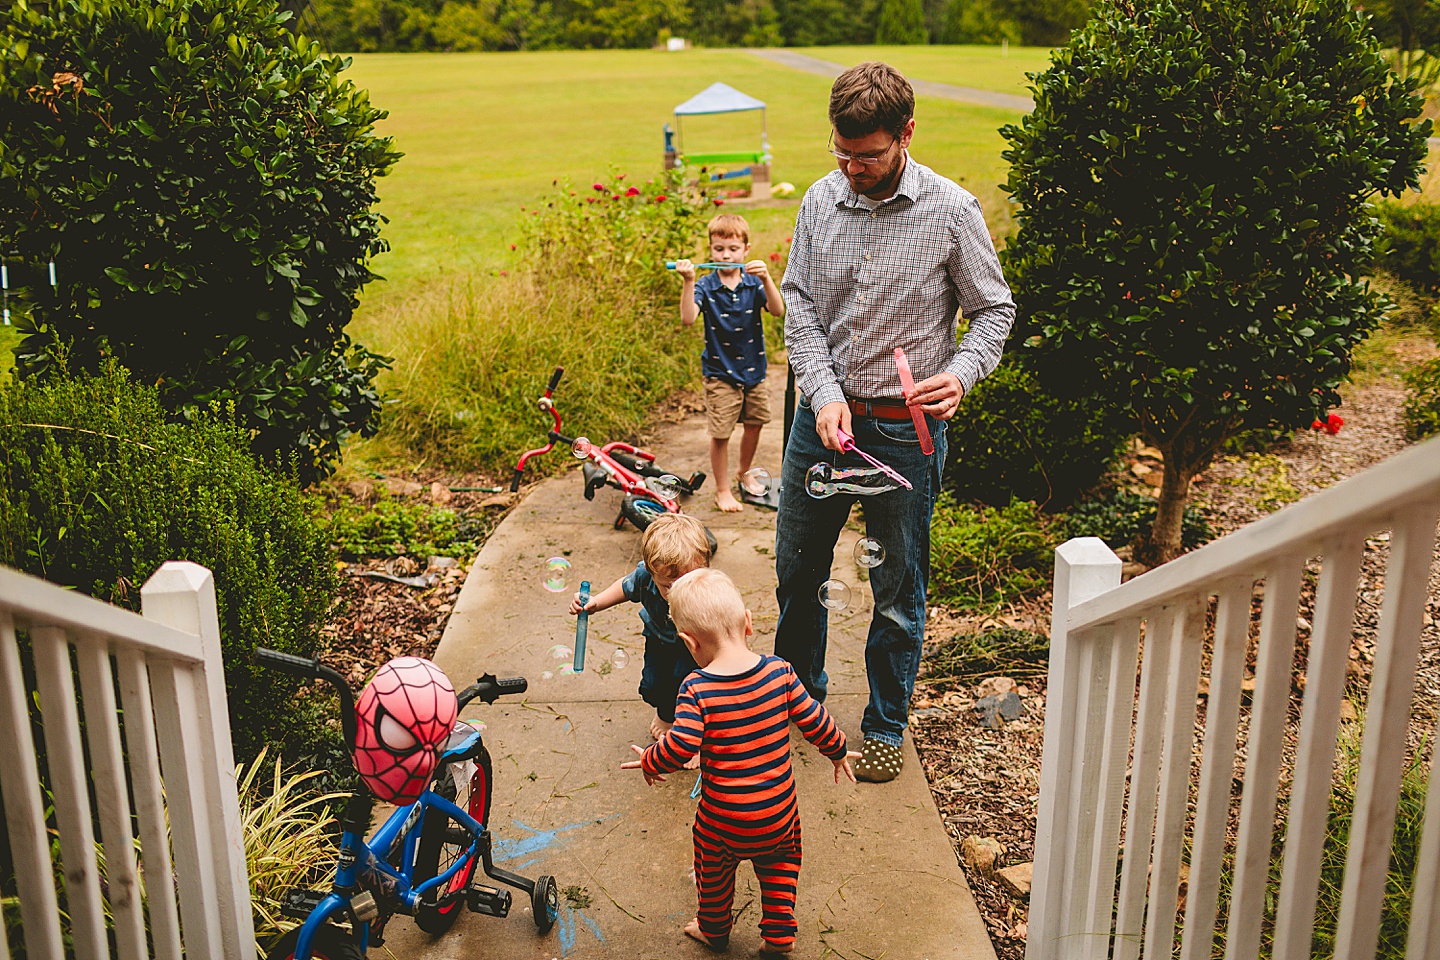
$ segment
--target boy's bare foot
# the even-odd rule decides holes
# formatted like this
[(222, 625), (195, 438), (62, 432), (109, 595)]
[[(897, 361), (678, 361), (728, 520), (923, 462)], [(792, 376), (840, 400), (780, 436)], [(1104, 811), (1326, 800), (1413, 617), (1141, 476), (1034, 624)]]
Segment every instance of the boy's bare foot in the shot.
[(738, 484), (743, 494), (747, 494), (756, 497), (763, 497), (768, 492), (764, 484), (752, 484), (749, 479), (746, 473), (742, 473), (737, 479)]
[(716, 500), (717, 506), (721, 511), (728, 512), (738, 512), (743, 510), (743, 505), (739, 502), (728, 488), (717, 489)]
[(715, 951), (725, 950), (728, 946), (728, 935), (723, 941), (718, 939), (713, 940), (705, 935), (701, 930), (697, 918), (693, 918), (683, 929), (683, 932), (691, 938)]
[(650, 726), (650, 734), (653, 739), (658, 741), (671, 729), (673, 723), (665, 721), (657, 716), (652, 719)]
[(794, 949), (793, 944), (781, 946), (773, 944), (767, 941), (762, 941), (762, 946), (759, 952), (761, 957), (768, 956), (775, 956), (793, 953)]

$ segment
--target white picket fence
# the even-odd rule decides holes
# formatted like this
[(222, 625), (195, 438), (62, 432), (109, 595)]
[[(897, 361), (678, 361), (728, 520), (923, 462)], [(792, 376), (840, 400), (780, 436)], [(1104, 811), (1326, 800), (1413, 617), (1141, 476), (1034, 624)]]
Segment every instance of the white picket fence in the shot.
[[(1171, 958), (1174, 950), (1182, 862), (1188, 865), (1180, 960), (1205, 960), (1213, 954), (1253, 602), (1262, 605), (1225, 939), (1225, 960), (1256, 958), (1260, 948), (1297, 634), (1297, 613), (1307, 561), (1321, 558), (1274, 918), (1274, 959), (1310, 957), (1322, 855), (1361, 563), (1367, 539), (1388, 538), (1389, 547), (1334, 956), (1354, 960), (1374, 957), (1405, 754), (1419, 642), (1440, 507), (1440, 440), (1433, 440), (1121, 586), (1121, 561), (1097, 538), (1070, 540), (1057, 551), (1050, 665), (1033, 884), (1028, 920), (1027, 960)], [(1406, 960), (1440, 959), (1440, 777), (1430, 777)], [(1190, 807), (1203, 649), (1212, 602), (1215, 623), (1197, 785)]]
[[(213, 579), (209, 571), (192, 563), (168, 562), (141, 589), (143, 617), (0, 566), (0, 708), (7, 742), (0, 746), (0, 785), (19, 898), (24, 948), (29, 960), (64, 960), (63, 937), (69, 934), (77, 960), (96, 960), (111, 956), (109, 924), (120, 960), (200, 958), (254, 959), (255, 944), (231, 744)], [(37, 691), (68, 917), (60, 920), (51, 841), (28, 704)], [(36, 692), (27, 688), (16, 632), (27, 637), (33, 653)], [(97, 856), (94, 823), (99, 822), (104, 865)], [(0, 960), (9, 960), (9, 946), (0, 934)]]

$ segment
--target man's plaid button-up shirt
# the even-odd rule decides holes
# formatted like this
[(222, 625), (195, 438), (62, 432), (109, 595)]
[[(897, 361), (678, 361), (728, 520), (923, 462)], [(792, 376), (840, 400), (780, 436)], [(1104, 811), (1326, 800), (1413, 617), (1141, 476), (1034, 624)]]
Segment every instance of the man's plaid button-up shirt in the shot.
[[(841, 171), (833, 171), (808, 189), (798, 213), (788, 265), (780, 288), (786, 304), (785, 341), (800, 388), (814, 408), (846, 398), (899, 399), (902, 392), (892, 351), (903, 346), (917, 382), (946, 370), (956, 374), (966, 394), (997, 365), (1014, 319), (1015, 307), (976, 197), (908, 156), (895, 195), (872, 209), (853, 193)], [(969, 323), (964, 338), (957, 345), (957, 309)]]

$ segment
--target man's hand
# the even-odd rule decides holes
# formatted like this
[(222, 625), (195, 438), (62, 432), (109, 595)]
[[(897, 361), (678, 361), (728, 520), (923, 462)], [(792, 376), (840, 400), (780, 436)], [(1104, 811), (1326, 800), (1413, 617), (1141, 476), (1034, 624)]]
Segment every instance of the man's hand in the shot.
[(953, 417), (964, 394), (959, 378), (953, 373), (946, 371), (928, 378), (916, 384), (914, 390), (906, 399), (907, 404), (920, 407), (922, 411), (938, 420), (944, 421)]
[(841, 400), (823, 405), (816, 413), (816, 431), (826, 448), (838, 451), (842, 449), (836, 428), (843, 428), (847, 434), (852, 434), (852, 415), (849, 405)]
[(696, 269), (692, 261), (688, 259), (682, 259), (676, 262), (675, 271), (682, 280), (693, 282), (696, 278)]
[(763, 281), (770, 279), (768, 266), (765, 260), (757, 258), (746, 263), (743, 270), (747, 274), (759, 277)]
[[(642, 761), (638, 759), (636, 760), (623, 762), (620, 766), (621, 769), (638, 769), (642, 771), (647, 785), (652, 785), (657, 782), (665, 782), (665, 777), (660, 775), (653, 775), (644, 772)], [(637, 745), (632, 744), (631, 749), (638, 755), (643, 757), (645, 750)]]

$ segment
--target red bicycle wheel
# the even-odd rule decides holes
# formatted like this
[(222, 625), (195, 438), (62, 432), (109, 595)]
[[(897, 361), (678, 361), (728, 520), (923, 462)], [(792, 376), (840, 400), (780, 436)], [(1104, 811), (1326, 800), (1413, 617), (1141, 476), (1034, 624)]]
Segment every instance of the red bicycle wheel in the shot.
[[(426, 812), (416, 856), (413, 884), (417, 885), (446, 871), (467, 853), (472, 839), (469, 830), (433, 808)], [(457, 786), (449, 769), (444, 770), (434, 791), (467, 811), (474, 820), (483, 826), (487, 825), (493, 787), (492, 762), (487, 750), (482, 744), (479, 754), (474, 758), (475, 770), (469, 781)], [(478, 857), (471, 860), (416, 909), (415, 922), (422, 930), (436, 936), (448, 930), (465, 906), (464, 892), (473, 878), (479, 863)]]

